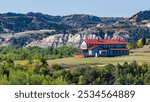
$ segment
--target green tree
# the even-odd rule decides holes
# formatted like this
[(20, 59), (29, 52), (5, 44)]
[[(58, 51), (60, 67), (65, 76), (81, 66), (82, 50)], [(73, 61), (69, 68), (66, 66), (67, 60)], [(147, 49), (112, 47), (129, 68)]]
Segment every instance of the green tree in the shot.
[(147, 38), (143, 37), (142, 40), (143, 45), (147, 44), (146, 43), (146, 39)]
[(129, 42), (127, 45), (127, 48), (130, 50), (134, 48), (134, 46), (135, 48), (134, 43)]
[(82, 74), (81, 76), (80, 74), (79, 79), (78, 85), (84, 85), (85, 84), (85, 80)]
[(141, 39), (139, 40), (138, 40), (137, 44), (139, 48), (142, 48), (144, 45), (142, 39)]

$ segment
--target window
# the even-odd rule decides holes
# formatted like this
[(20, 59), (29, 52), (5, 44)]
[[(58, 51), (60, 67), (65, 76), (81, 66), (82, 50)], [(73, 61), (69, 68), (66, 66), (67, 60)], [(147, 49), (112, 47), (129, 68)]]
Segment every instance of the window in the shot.
[(86, 45), (83, 45), (80, 47), (85, 48), (86, 48)]
[(92, 50), (89, 50), (89, 55), (92, 55)]
[(99, 54), (101, 54), (101, 50), (99, 50)]
[(113, 51), (115, 55), (116, 53), (115, 49), (114, 51)]
[(111, 48), (115, 47), (113, 46), (115, 45), (111, 45)]

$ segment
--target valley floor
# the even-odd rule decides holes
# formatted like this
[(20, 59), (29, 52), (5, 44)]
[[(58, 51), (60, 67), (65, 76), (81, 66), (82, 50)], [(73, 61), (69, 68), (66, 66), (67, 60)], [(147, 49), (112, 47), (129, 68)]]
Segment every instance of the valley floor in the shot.
[(50, 66), (54, 64), (58, 64), (69, 65), (73, 66), (82, 65), (95, 65), (104, 66), (108, 64), (115, 64), (119, 63), (121, 64), (125, 62), (129, 62), (129, 63), (133, 61), (137, 61), (139, 64), (146, 63), (150, 64), (150, 54), (149, 52), (145, 53), (137, 52), (133, 52), (135, 53), (130, 53), (130, 55), (129, 56), (125, 56), (111, 57), (102, 57), (94, 58), (96, 57), (90, 58), (76, 58), (72, 57), (68, 58), (56, 59), (52, 60), (48, 60), (48, 63)]

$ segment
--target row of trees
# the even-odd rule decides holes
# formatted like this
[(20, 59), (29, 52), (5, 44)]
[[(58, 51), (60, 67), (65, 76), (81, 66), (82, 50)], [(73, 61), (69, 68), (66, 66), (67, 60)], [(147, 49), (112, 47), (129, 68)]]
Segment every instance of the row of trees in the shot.
[(141, 38), (143, 39), (140, 39), (136, 42), (138, 43), (130, 42), (127, 44), (127, 48), (130, 49), (141, 48), (145, 45), (147, 44), (148, 46), (150, 43), (150, 39), (147, 39), (147, 42), (145, 38)]
[(36, 47), (37, 46), (33, 47), (29, 47), (23, 48), (15, 46), (4, 46), (0, 47), (0, 60), (11, 60), (9, 59), (14, 60), (24, 60), (29, 59), (27, 60), (40, 59), (53, 59), (57, 58), (70, 57), (74, 54), (78, 52), (78, 49), (74, 47), (70, 46), (53, 47), (44, 48)]
[(8, 63), (8, 61), (5, 61), (0, 64), (0, 84), (7, 85), (7, 84), (12, 85), (16, 85), (14, 84), (21, 85), (60, 85), (64, 84), (66, 85), (70, 84), (81, 85), (90, 85), (88, 84), (95, 85), (112, 85), (116, 84), (123, 85), (137, 85), (150, 84), (150, 65), (146, 64), (138, 65), (138, 63), (134, 61), (135, 62), (130, 63), (130, 64), (126, 62), (122, 65), (119, 64), (115, 65), (110, 64), (104, 67), (92, 66), (84, 65), (86, 66), (79, 66), (74, 68), (70, 68), (56, 64), (55, 64), (50, 67), (48, 65), (46, 61), (47, 60), (41, 59), (43, 60), (27, 60), (25, 61), (21, 64), (15, 64), (11, 59)]

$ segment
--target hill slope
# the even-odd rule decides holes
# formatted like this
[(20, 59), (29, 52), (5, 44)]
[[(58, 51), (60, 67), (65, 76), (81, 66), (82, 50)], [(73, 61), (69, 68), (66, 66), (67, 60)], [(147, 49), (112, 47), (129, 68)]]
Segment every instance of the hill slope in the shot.
[(124, 38), (129, 42), (135, 42), (141, 38), (145, 37), (146, 38), (150, 38), (150, 27), (146, 25), (150, 23), (150, 11), (142, 11), (128, 18), (118, 17), (99, 17), (90, 15), (80, 14), (76, 14), (64, 16), (53, 16), (45, 14), (40, 13), (36, 13), (30, 12), (26, 14), (14, 13), (10, 13), (0, 14), (0, 45), (8, 45), (31, 46), (38, 46), (42, 47), (55, 46), (68, 45), (79, 46), (82, 40), (86, 38), (99, 39), (97, 38), (106, 39), (113, 39)]

